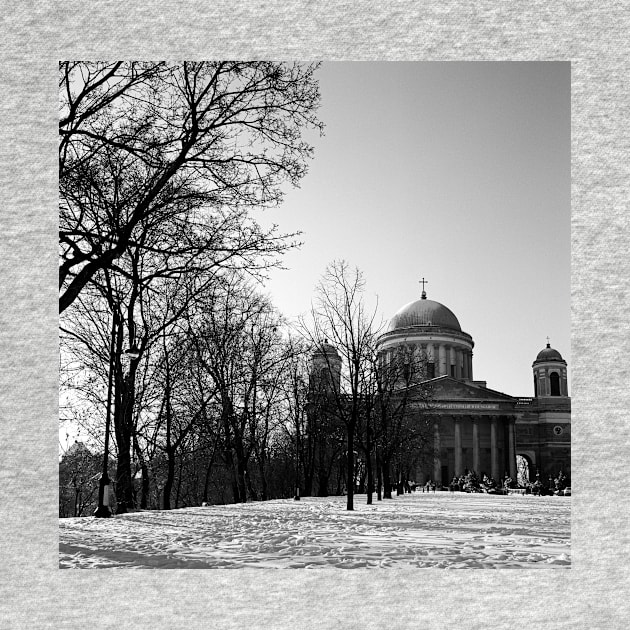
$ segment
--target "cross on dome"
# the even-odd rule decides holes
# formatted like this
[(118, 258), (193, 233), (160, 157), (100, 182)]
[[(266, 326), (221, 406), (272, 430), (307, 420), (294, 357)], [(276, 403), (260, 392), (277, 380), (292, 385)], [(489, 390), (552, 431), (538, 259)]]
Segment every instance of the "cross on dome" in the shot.
[(418, 282), (422, 284), (422, 290), (421, 299), (426, 299), (426, 298), (425, 284), (428, 284), (428, 280), (427, 282), (424, 278), (424, 276), (421, 281)]

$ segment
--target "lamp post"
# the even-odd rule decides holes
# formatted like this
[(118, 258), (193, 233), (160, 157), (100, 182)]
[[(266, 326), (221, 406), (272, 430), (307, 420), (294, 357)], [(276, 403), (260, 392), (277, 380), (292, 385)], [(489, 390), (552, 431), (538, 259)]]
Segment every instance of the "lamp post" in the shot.
[(98, 505), (93, 515), (98, 518), (107, 518), (111, 516), (111, 511), (109, 507), (109, 487), (110, 481), (108, 475), (109, 440), (111, 416), (111, 409), (112, 387), (113, 381), (115, 342), (118, 320), (118, 314), (116, 310), (113, 311), (109, 364), (106, 417), (105, 432), (105, 438), (102, 473), (99, 485)]
[[(109, 440), (111, 420), (111, 404), (113, 385), (114, 361), (116, 334), (119, 320), (118, 311), (114, 310), (112, 320), (111, 341), (110, 350), (106, 415), (105, 434), (105, 438), (102, 473), (99, 485), (98, 505), (93, 515), (98, 518), (106, 518), (111, 517), (111, 511), (109, 505), (109, 492), (110, 480), (108, 474), (109, 444)], [(124, 353), (132, 360), (136, 360), (140, 357), (140, 352), (135, 344)]]
[[(122, 380), (123, 386), (121, 412), (123, 418), (123, 423), (129, 427), (125, 431), (129, 437), (133, 437), (135, 443), (135, 432), (130, 429), (133, 416), (134, 387), (135, 373), (133, 366), (133, 362), (138, 360), (140, 352), (134, 343), (129, 349), (124, 351), (123, 355), (126, 359), (122, 368)], [(129, 477), (125, 471), (120, 490), (120, 495), (117, 502), (117, 513), (126, 513), (129, 509), (134, 507), (135, 501), (133, 494), (133, 477), (129, 468)], [(133, 459), (133, 445), (127, 444), (126, 448), (125, 461), (129, 456), (128, 449), (131, 445)], [(130, 325), (130, 344), (132, 344), (133, 336), (133, 322)], [(132, 463), (130, 460), (128, 464), (130, 468)]]
[(300, 499), (299, 475), (299, 455), (297, 441), (296, 439), (296, 483), (294, 499), (295, 501), (299, 501)]

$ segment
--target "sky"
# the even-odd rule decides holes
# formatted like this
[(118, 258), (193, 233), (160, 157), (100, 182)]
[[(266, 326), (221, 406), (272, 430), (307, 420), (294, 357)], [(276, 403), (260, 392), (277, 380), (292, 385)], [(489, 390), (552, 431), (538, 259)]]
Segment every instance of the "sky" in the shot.
[(488, 387), (515, 396), (533, 396), (532, 362), (549, 341), (568, 363), (570, 392), (570, 64), (566, 62), (325, 62), (318, 72), (322, 101), (319, 116), (325, 125), (325, 136), (309, 135), (316, 151), (299, 189), (289, 190), (281, 207), (263, 213), (262, 224), (277, 223), (283, 232), (302, 231), (303, 247), (284, 256), (285, 270), (272, 271), (266, 289), (281, 312), (292, 319), (309, 310), (317, 282), (329, 263), (343, 258), (365, 275), (367, 300), (378, 299), (378, 316), (388, 321), (400, 307), (421, 297), (420, 280), (425, 277), (427, 297), (450, 308), (474, 341), (473, 370), (475, 380), (486, 380)]

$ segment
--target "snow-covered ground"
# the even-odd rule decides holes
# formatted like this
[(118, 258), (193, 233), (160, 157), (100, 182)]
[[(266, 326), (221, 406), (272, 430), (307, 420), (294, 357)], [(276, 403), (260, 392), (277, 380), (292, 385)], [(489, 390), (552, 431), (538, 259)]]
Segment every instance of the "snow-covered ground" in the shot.
[(60, 568), (395, 568), (426, 567), (449, 568), (566, 568), (570, 566), (570, 497), (500, 496), (446, 492), (425, 494), (416, 492), (366, 506), (366, 495), (355, 496), (355, 512), (345, 511), (346, 497), (304, 498), (300, 501), (285, 500), (180, 509), (166, 512), (148, 511), (120, 515), (109, 519), (73, 518), (60, 520)]

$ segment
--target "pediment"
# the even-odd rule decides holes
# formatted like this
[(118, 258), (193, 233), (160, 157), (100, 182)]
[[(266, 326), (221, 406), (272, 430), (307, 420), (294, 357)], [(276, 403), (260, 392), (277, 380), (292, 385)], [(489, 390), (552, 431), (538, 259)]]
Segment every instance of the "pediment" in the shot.
[(509, 395), (469, 382), (464, 381), (446, 376), (442, 376), (431, 380), (419, 387), (431, 386), (431, 396), (435, 401), (448, 400), (477, 400), (503, 402), (512, 402), (516, 399)]

